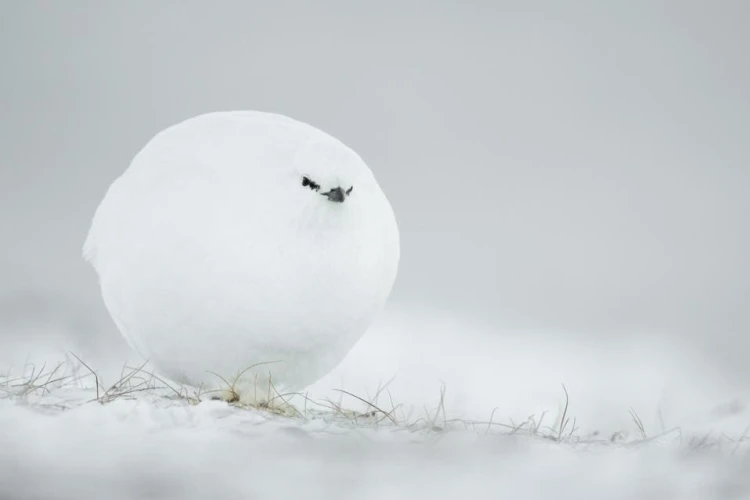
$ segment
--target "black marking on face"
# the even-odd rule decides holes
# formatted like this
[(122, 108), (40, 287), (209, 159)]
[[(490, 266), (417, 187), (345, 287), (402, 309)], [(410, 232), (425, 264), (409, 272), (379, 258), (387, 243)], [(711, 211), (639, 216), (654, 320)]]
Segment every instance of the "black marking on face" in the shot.
[(303, 176), (302, 182), (302, 186), (304, 187), (308, 187), (312, 190), (317, 191), (319, 191), (320, 187), (320, 185), (316, 183), (306, 176)]
[(352, 193), (353, 189), (353, 186), (351, 187), (346, 191), (346, 195), (348, 196)]
[(322, 193), (322, 195), (327, 197), (331, 201), (339, 203), (343, 203), (347, 197), (344, 192), (339, 186), (325, 193)]

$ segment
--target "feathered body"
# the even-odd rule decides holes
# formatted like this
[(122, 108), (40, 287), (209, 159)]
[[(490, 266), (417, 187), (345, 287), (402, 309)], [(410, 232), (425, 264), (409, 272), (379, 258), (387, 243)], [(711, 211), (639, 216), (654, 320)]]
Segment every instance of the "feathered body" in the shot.
[[(220, 387), (251, 366), (234, 385), (242, 399), (266, 398), (268, 377), (278, 390), (299, 390), (332, 371), (362, 335), (386, 301), (395, 279), (399, 258), (399, 235), (392, 209), (368, 167), (351, 149), (318, 129), (280, 115), (247, 111), (205, 114), (170, 127), (153, 138), (134, 159), (125, 173), (113, 183), (97, 210), (83, 252), (98, 273), (104, 302), (117, 326), (129, 343), (168, 377), (195, 386)], [(338, 187), (349, 192), (344, 202), (335, 202), (320, 194)]]

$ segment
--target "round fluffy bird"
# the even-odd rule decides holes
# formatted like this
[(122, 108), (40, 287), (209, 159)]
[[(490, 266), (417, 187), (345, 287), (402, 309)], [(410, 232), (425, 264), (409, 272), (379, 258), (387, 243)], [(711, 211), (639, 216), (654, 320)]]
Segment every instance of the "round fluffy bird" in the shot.
[(83, 252), (98, 274), (103, 300), (117, 327), (130, 345), (168, 378), (249, 403), (271, 402), (280, 392), (295, 391), (312, 384), (332, 370), (358, 341), (385, 303), (395, 279), (399, 260), (399, 235), (393, 210), (369, 168), (354, 151), (321, 130), (281, 115), (251, 111), (209, 113), (189, 119), (159, 132), (135, 157), (127, 170), (112, 184), (95, 213)]

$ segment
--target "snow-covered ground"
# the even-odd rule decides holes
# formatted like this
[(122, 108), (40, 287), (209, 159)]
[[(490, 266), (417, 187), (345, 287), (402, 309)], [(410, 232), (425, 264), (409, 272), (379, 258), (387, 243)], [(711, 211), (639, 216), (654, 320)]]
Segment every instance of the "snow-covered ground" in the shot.
[[(570, 332), (491, 331), (485, 326), (451, 316), (390, 308), (338, 369), (301, 396), (286, 398), (296, 411), (281, 402), (275, 411), (237, 407), (214, 401), (196, 402), (193, 391), (174, 387), (177, 393), (149, 374), (151, 368), (135, 369), (140, 361), (127, 350), (95, 349), (70, 341), (70, 334), (47, 325), (2, 336), (0, 385), (0, 498), (385, 498), (390, 499), (478, 497), (532, 499), (750, 498), (750, 414), (748, 394), (701, 360), (700, 353), (655, 332), (633, 332), (618, 343), (593, 341)], [(100, 377), (98, 395), (92, 373), (67, 351), (72, 350)]]

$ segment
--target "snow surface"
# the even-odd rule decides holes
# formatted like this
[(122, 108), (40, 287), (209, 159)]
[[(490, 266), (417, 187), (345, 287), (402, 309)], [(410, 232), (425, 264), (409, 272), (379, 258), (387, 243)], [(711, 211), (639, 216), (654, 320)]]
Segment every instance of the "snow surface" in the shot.
[[(104, 352), (66, 344), (66, 334), (47, 327), (27, 331), (1, 346), (5, 396), (0, 404), (0, 498), (296, 498), (389, 499), (481, 497), (531, 499), (699, 499), (750, 498), (749, 398), (711, 367), (700, 364), (700, 354), (657, 334), (630, 337), (620, 345), (596, 344), (574, 336), (536, 332), (487, 332), (483, 326), (448, 316), (390, 309), (335, 372), (309, 389), (308, 402), (297, 399), (298, 417), (211, 401), (198, 402), (179, 396), (145, 373), (125, 370), (132, 378), (118, 389), (106, 391), (123, 376), (123, 364), (139, 362), (129, 351)], [(74, 347), (100, 376), (99, 404), (90, 372), (64, 351)], [(375, 391), (393, 378), (375, 402), (389, 418), (335, 388), (375, 401)], [(565, 399), (561, 384), (569, 391), (568, 424), (559, 432)], [(358, 411), (334, 411), (332, 404)], [(643, 422), (640, 432), (630, 410)]]

